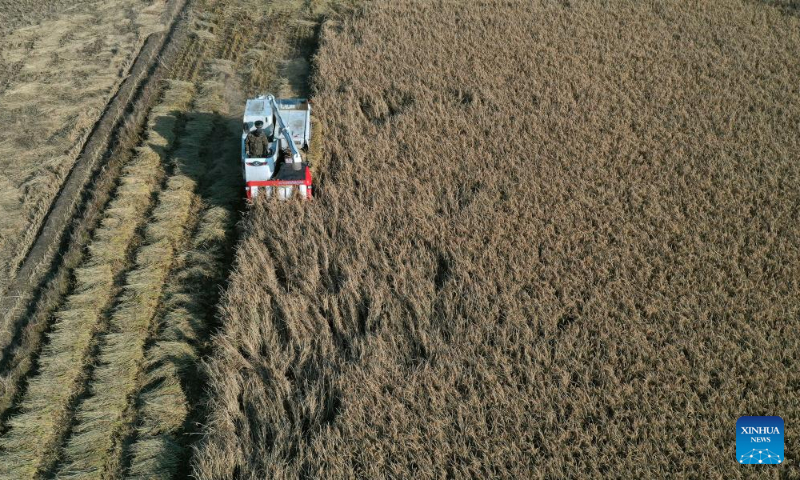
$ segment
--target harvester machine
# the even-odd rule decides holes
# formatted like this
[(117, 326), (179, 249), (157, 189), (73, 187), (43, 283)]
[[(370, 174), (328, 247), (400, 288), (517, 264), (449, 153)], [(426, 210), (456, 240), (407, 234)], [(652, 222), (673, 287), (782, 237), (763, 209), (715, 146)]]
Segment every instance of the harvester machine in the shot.
[[(247, 198), (251, 199), (259, 195), (275, 196), (283, 200), (296, 196), (312, 198), (312, 178), (308, 163), (303, 158), (301, 151), (307, 151), (311, 132), (311, 105), (307, 99), (277, 99), (271, 95), (247, 99), (244, 117), (242, 139), (242, 165)], [(256, 123), (263, 124), (260, 134), (265, 135), (268, 147), (262, 152), (248, 152), (248, 135), (257, 131)]]

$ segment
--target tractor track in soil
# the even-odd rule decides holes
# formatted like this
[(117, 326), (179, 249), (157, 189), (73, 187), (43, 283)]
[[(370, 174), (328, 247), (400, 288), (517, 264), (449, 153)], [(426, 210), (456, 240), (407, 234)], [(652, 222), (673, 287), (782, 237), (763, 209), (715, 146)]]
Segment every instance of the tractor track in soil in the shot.
[(171, 65), (177, 61), (187, 37), (187, 13), (195, 0), (172, 0), (164, 13), (170, 20), (164, 31), (151, 34), (145, 41), (130, 69), (128, 75), (110, 101), (88, 137), (78, 158), (53, 201), (36, 237), (0, 300), (0, 372), (7, 366), (10, 350), (23, 334), (28, 318), (32, 317), (44, 298), (54, 296), (55, 283), (69, 283), (64, 263), (83, 249), (115, 186), (122, 166), (139, 140), (143, 124), (151, 107), (161, 88), (162, 81), (169, 74)]

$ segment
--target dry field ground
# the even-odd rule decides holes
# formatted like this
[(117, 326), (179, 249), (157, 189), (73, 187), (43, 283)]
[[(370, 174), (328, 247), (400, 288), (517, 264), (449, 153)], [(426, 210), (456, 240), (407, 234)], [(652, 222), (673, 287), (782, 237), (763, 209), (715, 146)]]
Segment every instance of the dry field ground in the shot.
[(312, 204), (260, 202), (248, 213), (232, 279), (223, 299), (222, 327), (209, 365), (211, 414), (193, 463), (196, 478), (503, 478), (610, 476), (619, 478), (797, 476), (798, 436), (787, 435), (787, 465), (760, 473), (736, 465), (734, 425), (740, 415), (782, 415), (790, 432), (800, 419), (800, 21), (785, 8), (735, 0), (707, 2), (378, 0), (324, 28), (314, 76), (319, 138), (318, 196)]
[[(736, 478), (756, 474), (797, 478), (798, 437), (787, 434), (787, 465), (759, 472), (735, 465), (734, 421), (741, 415), (782, 415), (790, 431), (800, 420), (800, 20), (793, 0), (640, 1), (406, 0), (192, 0), (174, 22), (182, 3), (153, 0), (0, 2), (0, 293), (33, 244), (61, 186), (81, 158), (129, 78), (146, 77), (111, 132), (101, 169), (92, 172), (50, 265), (9, 310), (0, 312), (0, 479), (436, 478), (689, 477)], [(315, 99), (315, 138), (311, 151), (317, 194), (313, 202), (243, 201), (238, 155), (244, 98), (265, 92)], [(167, 44), (153, 68), (129, 75), (150, 43), (161, 31)]]
[(115, 0), (111, 1), (51, 2), (0, 2), (0, 121), (4, 127), (0, 131), (0, 209), (3, 213), (0, 223), (0, 292), (4, 288), (35, 237), (46, 213), (80, 152), (88, 134), (127, 73), (148, 35), (165, 28), (165, 0)]

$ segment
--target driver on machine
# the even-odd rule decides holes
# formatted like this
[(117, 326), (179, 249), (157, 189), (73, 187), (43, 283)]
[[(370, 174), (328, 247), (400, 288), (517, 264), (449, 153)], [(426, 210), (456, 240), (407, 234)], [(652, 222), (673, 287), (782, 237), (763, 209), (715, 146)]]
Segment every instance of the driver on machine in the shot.
[(268, 150), (268, 140), (263, 128), (263, 121), (255, 121), (255, 130), (248, 133), (245, 143), (245, 149), (247, 157), (252, 158), (263, 158), (267, 156)]

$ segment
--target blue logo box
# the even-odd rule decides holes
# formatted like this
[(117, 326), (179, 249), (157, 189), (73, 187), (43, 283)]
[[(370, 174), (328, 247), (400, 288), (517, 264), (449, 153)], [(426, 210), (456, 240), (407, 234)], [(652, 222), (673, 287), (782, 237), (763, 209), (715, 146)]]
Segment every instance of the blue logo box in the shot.
[(742, 416), (736, 421), (736, 450), (737, 462), (741, 464), (780, 464), (784, 462), (784, 420), (778, 416)]

